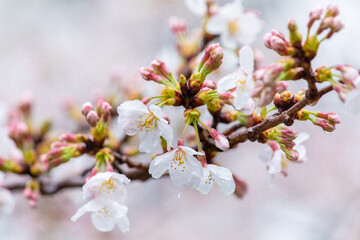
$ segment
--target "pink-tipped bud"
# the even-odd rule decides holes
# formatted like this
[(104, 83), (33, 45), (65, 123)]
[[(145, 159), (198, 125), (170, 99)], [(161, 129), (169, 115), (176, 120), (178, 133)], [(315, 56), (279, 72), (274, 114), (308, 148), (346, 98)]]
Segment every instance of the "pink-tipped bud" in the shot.
[(337, 18), (335, 18), (333, 22), (333, 24), (331, 28), (333, 33), (340, 31), (344, 26), (343, 22), (339, 19)]
[(112, 111), (112, 106), (107, 102), (103, 102), (101, 106), (102, 117), (104, 122), (106, 122), (110, 119)]
[(188, 25), (186, 20), (179, 18), (175, 17), (171, 17), (169, 20), (169, 24), (170, 28), (175, 36), (177, 37), (186, 35), (188, 30)]
[(72, 143), (78, 142), (77, 141), (76, 135), (69, 133), (63, 133), (65, 134), (61, 134), (59, 137), (60, 142), (61, 141), (64, 141)]
[(31, 92), (27, 92), (23, 94), (20, 99), (18, 105), (19, 108), (24, 115), (29, 115), (30, 113), (33, 102), (33, 94)]
[(146, 105), (150, 100), (150, 98), (148, 97), (144, 97), (141, 101), (142, 103)]
[(318, 126), (319, 126), (326, 132), (331, 132), (335, 130), (336, 129), (335, 125), (330, 123), (329, 121), (325, 120), (316, 119), (313, 123)]
[(344, 84), (354, 85), (355, 80), (359, 77), (359, 72), (353, 67), (349, 65), (337, 65), (336, 68), (338, 70), (342, 73), (342, 80), (346, 83)]
[(99, 119), (98, 114), (97, 115), (96, 111), (92, 110), (91, 111), (90, 110), (86, 116), (86, 119), (88, 123), (89, 123), (91, 127), (95, 127), (96, 126)]
[(215, 146), (220, 149), (224, 151), (228, 150), (230, 146), (229, 143), (229, 142), (225, 136), (221, 134), (218, 134), (218, 133), (215, 129), (211, 128), (210, 130), (210, 134), (215, 141)]
[(213, 81), (209, 80), (205, 80), (202, 86), (202, 88), (207, 88), (215, 90), (216, 88), (216, 83)]
[(181, 138), (179, 139), (177, 144), (179, 145), (177, 146), (183, 146), (184, 144), (184, 140), (185, 139)]
[(325, 30), (329, 28), (333, 28), (332, 27), (334, 23), (334, 17), (330, 17), (332, 16), (328, 17), (327, 17), (322, 20), (320, 24), (319, 28), (317, 32), (319, 34), (323, 32)]
[(143, 68), (139, 68), (139, 71), (143, 79), (149, 81), (153, 81), (158, 83), (162, 81), (163, 78), (158, 75), (156, 75), (153, 71), (153, 69), (147, 68), (141, 67)]
[(91, 171), (89, 175), (87, 176), (85, 180), (86, 182), (92, 177), (96, 175), (98, 171), (96, 167), (94, 167)]
[[(199, 67), (199, 71), (205, 70), (206, 71), (210, 71), (208, 74), (212, 71), (215, 70), (221, 65), (223, 56), (223, 50), (218, 43), (216, 44), (212, 44), (208, 46), (205, 50), (205, 54), (204, 55), (200, 61)], [(207, 69), (202, 69), (205, 68), (205, 64)]]
[(309, 15), (310, 15), (310, 19), (308, 23), (308, 28), (312, 28), (311, 27), (315, 21), (320, 19), (323, 12), (323, 9), (321, 8), (316, 8), (312, 10)]
[(82, 111), (83, 116), (86, 116), (92, 109), (93, 111), (93, 107), (91, 103), (89, 102), (85, 102), (82, 107), (81, 113)]
[(336, 113), (328, 113), (327, 115), (327, 119), (329, 122), (329, 123), (334, 125), (337, 124), (341, 123), (341, 121), (339, 117)]
[(265, 46), (276, 51), (277, 52), (282, 56), (285, 56), (293, 54), (293, 48), (291, 48), (290, 44), (287, 40), (286, 42), (284, 35), (280, 32), (276, 30), (272, 30), (272, 32), (270, 33), (265, 34), (264, 38), (264, 42)]
[(326, 16), (336, 17), (339, 13), (339, 9), (337, 5), (335, 4), (330, 4), (327, 8), (326, 12)]
[(210, 56), (206, 62), (204, 64), (201, 70), (202, 77), (203, 76), (205, 76), (209, 74), (219, 68), (222, 63), (223, 57), (223, 48), (219, 47), (210, 52)]

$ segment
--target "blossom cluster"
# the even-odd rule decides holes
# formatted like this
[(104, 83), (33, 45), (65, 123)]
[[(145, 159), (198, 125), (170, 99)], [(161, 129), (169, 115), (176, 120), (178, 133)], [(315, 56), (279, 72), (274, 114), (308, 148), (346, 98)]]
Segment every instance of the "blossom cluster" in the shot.
[[(210, 0), (184, 0), (190, 10), (203, 20), (201, 28), (190, 32), (186, 20), (174, 17), (168, 22), (176, 40), (176, 58), (182, 61), (173, 69), (166, 60), (157, 59), (151, 62), (149, 67), (139, 67), (141, 78), (159, 85), (162, 93), (142, 94), (137, 87), (123, 87), (126, 101), (118, 101), (111, 97), (98, 100), (95, 105), (87, 101), (78, 112), (69, 104), (67, 108), (79, 124), (79, 133), (64, 133), (55, 139), (49, 137), (50, 123), (46, 121), (38, 128), (34, 127), (31, 120), (31, 99), (25, 98), (11, 112), (8, 123), (8, 135), (20, 153), (20, 157), (0, 157), (0, 171), (31, 176), (22, 188), (31, 208), (36, 206), (38, 197), (44, 194), (54, 194), (63, 188), (83, 185), (83, 196), (88, 202), (79, 208), (71, 220), (76, 221), (87, 212), (91, 212), (91, 221), (98, 231), (111, 231), (116, 225), (123, 232), (129, 231), (130, 226), (125, 203), (127, 195), (126, 185), (132, 180), (158, 179), (168, 175), (174, 185), (180, 189), (179, 198), (185, 187), (207, 195), (216, 183), (225, 194), (242, 197), (247, 190), (246, 183), (231, 172), (217, 156), (247, 140), (265, 145), (258, 155), (270, 177), (270, 184), (274, 184), (274, 174), (288, 175), (288, 164), (292, 162), (302, 163), (307, 160), (304, 141), (309, 139), (309, 134), (296, 132), (291, 127), (295, 121), (305, 121), (321, 128), (326, 132), (332, 132), (341, 121), (335, 112), (309, 111), (307, 106), (316, 104), (324, 94), (334, 90), (347, 109), (355, 113), (360, 111), (360, 74), (353, 66), (342, 64), (328, 67), (322, 66), (313, 71), (311, 65), (323, 41), (329, 39), (343, 28), (337, 5), (332, 4), (325, 9), (317, 8), (310, 12), (306, 38), (301, 33), (294, 19), (288, 22), (289, 38), (275, 29), (264, 35), (264, 45), (282, 56), (279, 60), (266, 66), (260, 64), (259, 50), (250, 46), (262, 29), (263, 23), (257, 11), (245, 9), (239, 0), (221, 6)], [(60, 166), (69, 166), (85, 155), (95, 160), (95, 164), (81, 170), (64, 182), (48, 180), (48, 176)], [(5, 188), (0, 188), (0, 212), (11, 212), (11, 196)], [(299, 90), (293, 94), (287, 89), (290, 81), (304, 80), (309, 88)], [(147, 164), (137, 162), (133, 157), (143, 153), (148, 160)], [(225, 72), (221, 65), (236, 65), (235, 69)], [(168, 112), (179, 112), (183, 117), (169, 118)], [(226, 63), (226, 54), (232, 55), (233, 63)], [(179, 138), (174, 129), (182, 129)], [(218, 127), (225, 124), (225, 130)], [(319, 27), (313, 31), (317, 22)]]

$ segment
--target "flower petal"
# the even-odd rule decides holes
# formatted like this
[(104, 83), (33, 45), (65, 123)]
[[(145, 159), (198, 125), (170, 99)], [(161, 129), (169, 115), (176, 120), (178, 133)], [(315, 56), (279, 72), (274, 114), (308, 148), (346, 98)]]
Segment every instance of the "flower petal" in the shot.
[(167, 121), (163, 119), (163, 120), (157, 122), (160, 134), (167, 142), (167, 148), (168, 150), (174, 145), (172, 144), (173, 138), (173, 130), (171, 126), (169, 125)]
[(107, 232), (113, 230), (113, 229), (115, 225), (115, 219), (111, 217), (102, 215), (96, 213), (92, 213), (91, 215), (91, 219), (92, 223), (97, 230), (103, 232)]
[(217, 91), (221, 94), (226, 92), (227, 91), (236, 87), (236, 82), (237, 80), (234, 74), (231, 74), (226, 76), (222, 78), (221, 78), (217, 84)]
[(194, 13), (195, 15), (199, 16), (203, 16), (206, 12), (207, 8), (206, 4), (206, 0), (185, 0), (185, 3), (188, 9)]
[(160, 133), (158, 128), (156, 127), (154, 127), (151, 131), (147, 132), (144, 131), (140, 132), (140, 142), (139, 151), (142, 152), (149, 153), (151, 152), (159, 145), (160, 141)]
[(240, 70), (244, 71), (248, 76), (251, 75), (252, 75), (254, 68), (254, 54), (250, 46), (246, 45), (247, 46), (242, 47), (240, 51), (239, 50), (240, 62)]
[(216, 35), (217, 35), (223, 32), (223, 29), (225, 29), (227, 24), (226, 20), (222, 15), (218, 14), (217, 14), (213, 16), (209, 19), (209, 20), (206, 26), (206, 31), (211, 34)]
[(170, 165), (170, 163), (174, 157), (175, 153), (175, 151), (173, 150), (158, 156), (153, 159), (150, 164), (149, 170), (149, 174), (151, 174), (153, 178), (155, 178), (157, 179), (161, 177), (165, 171), (169, 169)]
[(130, 224), (129, 220), (127, 216), (123, 216), (125, 217), (118, 218), (115, 220), (116, 224), (121, 231), (122, 232), (128, 232), (130, 229)]

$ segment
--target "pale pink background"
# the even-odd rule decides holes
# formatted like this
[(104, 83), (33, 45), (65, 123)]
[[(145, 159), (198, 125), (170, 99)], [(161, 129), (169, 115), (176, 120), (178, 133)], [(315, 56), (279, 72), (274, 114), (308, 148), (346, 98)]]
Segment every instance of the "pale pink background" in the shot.
[[(53, 197), (42, 197), (36, 210), (29, 209), (21, 194), (16, 194), (17, 205), (13, 214), (0, 229), (0, 239), (180, 239), (194, 239), (311, 240), (360, 239), (360, 179), (359, 116), (352, 116), (342, 110), (343, 106), (334, 93), (323, 99), (316, 108), (325, 111), (337, 111), (343, 122), (335, 132), (328, 135), (309, 123), (296, 123), (293, 128), (310, 133), (311, 139), (306, 143), (309, 161), (305, 164), (290, 165), (288, 178), (277, 175), (274, 188), (269, 188), (265, 168), (257, 158), (261, 144), (245, 143), (235, 150), (217, 156), (217, 161), (231, 168), (233, 172), (248, 182), (249, 192), (243, 200), (226, 196), (216, 188), (207, 197), (193, 191), (185, 191), (180, 199), (176, 198), (179, 190), (173, 186), (169, 179), (153, 180), (145, 183), (133, 182), (128, 188), (129, 217), (131, 222), (131, 232), (123, 234), (117, 229), (109, 233), (98, 233), (90, 223), (89, 215), (84, 216), (75, 223), (70, 222), (70, 217), (82, 203), (80, 190), (65, 191)], [(114, 68), (119, 66), (129, 74), (135, 73), (138, 67), (148, 65), (164, 46), (171, 46), (173, 39), (168, 28), (167, 19), (172, 15), (189, 17), (192, 26), (199, 26), (199, 19), (188, 11), (182, 0), (121, 0), (55, 1), (0, 0), (0, 83), (1, 89), (0, 102), (13, 105), (20, 93), (29, 90), (35, 93), (37, 119), (53, 118), (58, 128), (67, 129), (69, 124), (59, 106), (64, 97), (73, 96), (79, 104), (89, 99), (95, 89), (104, 90)], [(346, 28), (321, 46), (315, 65), (332, 65), (338, 63), (349, 63), (360, 69), (359, 20), (360, 2), (353, 0), (338, 1)], [(262, 35), (274, 28), (285, 31), (288, 19), (293, 16), (301, 27), (306, 24), (307, 14), (314, 6), (325, 6), (333, 1), (244, 0), (245, 6), (259, 9), (266, 24), (256, 45), (263, 49), (267, 57), (266, 63), (278, 57), (262, 46)]]

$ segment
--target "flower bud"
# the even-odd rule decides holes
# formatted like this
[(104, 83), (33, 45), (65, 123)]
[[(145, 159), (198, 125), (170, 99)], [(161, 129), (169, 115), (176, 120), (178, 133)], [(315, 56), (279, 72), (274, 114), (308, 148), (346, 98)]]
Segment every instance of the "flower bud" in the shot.
[(210, 45), (206, 48), (205, 53), (201, 60), (199, 65), (198, 72), (202, 72), (201, 73), (202, 76), (206, 76), (212, 72), (213, 71), (219, 68), (222, 63), (223, 55), (223, 50), (220, 46), (219, 44), (213, 44), (211, 45)]
[(304, 53), (305, 51), (305, 56), (311, 60), (312, 59), (316, 56), (319, 45), (319, 41), (317, 37), (318, 36), (310, 36), (305, 42), (303, 47)]
[(86, 119), (88, 123), (89, 123), (91, 127), (95, 127), (96, 126), (99, 119), (98, 114), (97, 115), (96, 111), (92, 110), (91, 111), (90, 110), (86, 116)]
[(326, 16), (329, 17), (336, 17), (339, 13), (339, 9), (337, 5), (335, 4), (331, 4), (327, 7), (326, 12)]
[(272, 30), (272, 32), (270, 33), (265, 34), (264, 38), (264, 42), (265, 46), (276, 51), (279, 55), (283, 56), (292, 55), (295, 53), (293, 48), (291, 47), (289, 42), (286, 41), (284, 35), (280, 32), (276, 30)]
[(353, 67), (349, 65), (337, 65), (336, 68), (338, 70), (342, 73), (342, 79), (346, 85), (354, 86), (355, 79), (356, 80), (359, 76), (359, 72)]
[(315, 21), (320, 19), (322, 14), (323, 10), (322, 8), (316, 8), (312, 10), (309, 15), (310, 15), (310, 19), (307, 26), (309, 28), (311, 28), (313, 24)]
[(30, 179), (32, 180), (28, 181), (24, 190), (24, 195), (28, 200), (28, 202), (29, 206), (33, 208), (37, 206), (36, 205), (40, 191), (40, 186), (39, 182), (35, 179)]
[(317, 82), (323, 82), (328, 81), (332, 79), (332, 75), (331, 70), (330, 68), (325, 68), (327, 67), (323, 66), (318, 68), (315, 70), (314, 76)]
[(188, 28), (188, 24), (186, 20), (179, 18), (175, 17), (171, 17), (169, 20), (169, 25), (171, 30), (176, 37), (179, 37), (187, 35)]
[(189, 109), (184, 112), (185, 122), (185, 123), (189, 123), (189, 124), (193, 123), (196, 119), (199, 119), (201, 114), (200, 113), (197, 109), (193, 108), (195, 109)]
[(220, 149), (224, 151), (228, 150), (230, 146), (229, 143), (229, 142), (225, 136), (221, 134), (218, 134), (218, 133), (215, 129), (211, 128), (209, 132), (212, 137), (215, 141), (215, 146)]
[(293, 104), (293, 97), (292, 97), (290, 92), (286, 91), (285, 91), (280, 94), (278, 93), (275, 94), (274, 99), (274, 104), (279, 110), (283, 111), (289, 109)]
[(82, 107), (82, 111), (81, 109), (82, 115), (86, 117), (88, 113), (92, 110), (93, 110), (93, 107), (91, 103), (89, 102), (85, 102)]
[(290, 42), (292, 46), (297, 47), (301, 47), (302, 36), (297, 30), (298, 28), (294, 19), (290, 19), (289, 24), (288, 22), (288, 27), (290, 34)]

